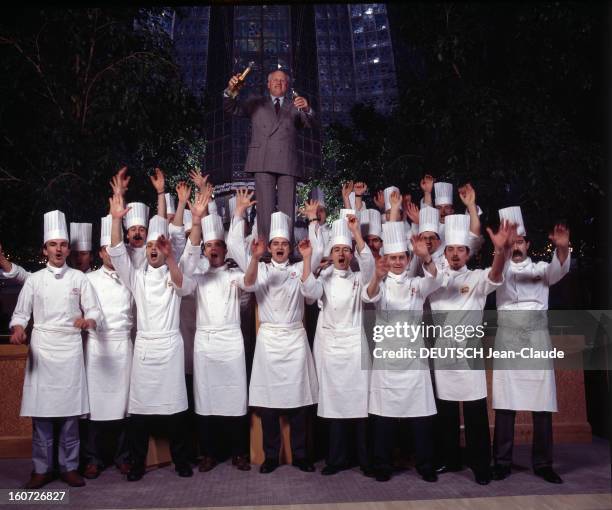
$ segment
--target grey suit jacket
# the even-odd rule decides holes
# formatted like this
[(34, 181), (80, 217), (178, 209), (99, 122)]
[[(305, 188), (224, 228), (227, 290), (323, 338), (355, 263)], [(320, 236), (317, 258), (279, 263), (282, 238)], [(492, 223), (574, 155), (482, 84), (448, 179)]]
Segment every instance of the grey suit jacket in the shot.
[(249, 173), (268, 172), (294, 176), (298, 178), (304, 178), (304, 171), (298, 159), (297, 148), (297, 133), (299, 129), (316, 127), (318, 123), (314, 113), (307, 114), (298, 110), (290, 99), (285, 97), (278, 116), (277, 116), (270, 96), (250, 96), (245, 101), (224, 97), (224, 111), (235, 115), (249, 117), (251, 121), (252, 134), (244, 169)]

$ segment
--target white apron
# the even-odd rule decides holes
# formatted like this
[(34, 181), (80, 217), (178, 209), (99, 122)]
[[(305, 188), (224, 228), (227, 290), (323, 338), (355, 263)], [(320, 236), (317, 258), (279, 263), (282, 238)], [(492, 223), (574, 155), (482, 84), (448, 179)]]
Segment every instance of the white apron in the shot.
[(132, 414), (147, 414), (170, 415), (186, 410), (188, 406), (184, 372), (184, 354), (183, 343), (179, 330), (160, 332), (138, 332), (135, 341), (131, 376), (128, 412)]
[(276, 408), (294, 408), (310, 405), (317, 402), (318, 387), (314, 363), (304, 327), (300, 321), (292, 324), (281, 324), (261, 323), (257, 335), (249, 392), (249, 406)]
[(26, 365), (20, 416), (41, 417), (58, 417), (79, 416), (89, 413), (89, 408), (81, 331), (76, 328), (40, 324), (34, 326), (31, 337), (29, 353)]
[(224, 327), (218, 327), (210, 326), (197, 329), (194, 346), (194, 389), (195, 411), (200, 415), (233, 416), (244, 416), (247, 411), (247, 387), (245, 354), (243, 338), (239, 324), (230, 324)]
[(368, 416), (368, 395), (370, 371), (361, 366), (365, 355), (365, 363), (369, 368), (369, 353), (366, 337), (362, 327), (351, 327), (334, 329), (321, 327), (317, 327), (314, 345), (315, 361), (319, 383), (319, 402), (317, 414), (322, 417), (329, 418), (362, 418)]
[[(523, 411), (542, 411), (557, 412), (556, 388), (554, 366), (553, 360), (549, 359), (528, 360), (523, 358), (511, 360), (495, 359), (493, 377), (493, 408)], [(526, 347), (532, 347), (536, 350), (550, 350), (552, 346), (548, 330), (546, 311), (525, 311), (521, 312), (511, 311), (498, 311), (498, 323), (499, 327), (496, 336), (495, 345), (498, 349), (519, 351)], [(505, 368), (506, 363), (526, 368), (512, 369)], [(528, 368), (530, 364), (537, 368), (532, 369)]]
[(124, 332), (90, 331), (86, 342), (85, 353), (85, 362), (88, 384), (90, 411), (90, 420), (95, 421), (115, 420), (122, 419), (127, 415), (133, 348), (130, 329)]

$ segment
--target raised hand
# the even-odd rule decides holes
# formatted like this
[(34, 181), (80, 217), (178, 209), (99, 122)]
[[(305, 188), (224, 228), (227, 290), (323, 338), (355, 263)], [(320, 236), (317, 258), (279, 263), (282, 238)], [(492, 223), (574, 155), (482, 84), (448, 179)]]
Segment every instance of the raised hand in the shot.
[(373, 199), (374, 202), (376, 206), (380, 211), (384, 212), (385, 210), (384, 191), (380, 190), (376, 194)]
[(297, 109), (306, 111), (309, 107), (309, 103), (308, 102), (304, 97), (298, 96), (296, 96), (293, 103)]
[(151, 183), (158, 194), (164, 193), (165, 188), (165, 178), (164, 174), (160, 168), (155, 168), (154, 174), (150, 176)]
[(113, 191), (113, 194), (116, 195), (124, 196), (128, 188), (128, 185), (131, 178), (132, 177), (128, 176), (126, 178), (127, 166), (124, 166), (111, 178), (110, 185)]
[(353, 191), (354, 191), (356, 195), (362, 195), (366, 193), (368, 188), (366, 184), (363, 182), (356, 182), (353, 187)]
[(245, 83), (245, 81), (244, 80), (240, 80), (241, 73), (238, 73), (233, 76), (230, 79), (228, 83), (228, 89), (231, 91), (236, 91), (240, 89)]
[(209, 175), (207, 174), (203, 176), (199, 168), (191, 170), (189, 174), (190, 178), (196, 187), (202, 190), (208, 181)]
[(412, 204), (412, 198), (411, 194), (407, 193), (402, 195), (402, 206), (405, 212), (406, 211), (408, 210), (409, 204)]
[(347, 219), (348, 227), (351, 232), (356, 239), (360, 234), (360, 225), (356, 215), (350, 214), (348, 216), (347, 214)]
[(15, 345), (26, 344), (27, 336), (23, 327), (15, 325), (17, 326), (13, 326), (13, 331), (10, 337), (10, 343)]
[(205, 215), (208, 205), (210, 198), (206, 193), (196, 192), (194, 201), (190, 202), (190, 210), (192, 214), (193, 218), (201, 218)]
[(342, 195), (343, 199), (347, 199), (347, 201), (350, 194), (353, 190), (354, 188), (354, 184), (352, 180), (351, 180), (342, 184)]
[(319, 206), (319, 201), (315, 200), (308, 200), (300, 210), (300, 213), (305, 217), (309, 219), (317, 219), (317, 210)]
[(420, 184), (421, 190), (425, 193), (432, 193), (435, 180), (431, 175), (427, 174), (421, 179)]
[(302, 239), (298, 244), (298, 250), (304, 259), (313, 257), (312, 256), (313, 250), (311, 243), (309, 239)]
[(234, 212), (234, 216), (239, 217), (243, 217), (248, 208), (257, 203), (252, 198), (255, 192), (249, 190), (246, 188), (242, 188), (237, 190), (236, 195), (236, 207)]
[(389, 197), (390, 203), (392, 209), (399, 209), (400, 206), (402, 202), (402, 197), (398, 191), (393, 191)]
[(185, 204), (188, 202), (191, 195), (191, 188), (188, 184), (181, 180), (176, 186), (176, 190), (178, 198), (179, 203), (183, 203)]
[(156, 246), (159, 251), (164, 255), (166, 259), (171, 259), (174, 257), (171, 243), (169, 239), (162, 235), (156, 240)]
[(420, 210), (418, 206), (412, 202), (407, 205), (406, 210), (407, 215), (412, 224), (419, 224), (419, 214)]
[(421, 235), (413, 235), (411, 238), (412, 247), (414, 255), (422, 259), (427, 259), (429, 256), (426, 240), (422, 239)]
[(516, 230), (516, 225), (512, 224), (508, 220), (503, 220), (501, 223), (497, 233), (494, 233), (490, 227), (487, 227), (487, 232), (494, 246), (495, 250), (499, 253), (503, 253), (508, 243), (510, 237), (514, 234), (511, 233)]
[(125, 208), (123, 196), (114, 194), (109, 200), (109, 214), (114, 218), (123, 218), (128, 212), (132, 208)]
[(458, 188), (458, 192), (461, 199), (464, 205), (469, 208), (476, 205), (476, 194), (474, 189), (470, 183), (465, 184), (465, 185)]
[(386, 256), (382, 256), (376, 259), (375, 266), (375, 272), (377, 280), (382, 280), (386, 276), (390, 270), (390, 264), (388, 261)]
[(553, 232), (548, 235), (549, 239), (553, 244), (557, 248), (568, 248), (570, 243), (570, 231), (565, 224), (556, 224), (553, 229)]
[(266, 244), (264, 238), (253, 239), (251, 246), (251, 256), (259, 261), (266, 251)]

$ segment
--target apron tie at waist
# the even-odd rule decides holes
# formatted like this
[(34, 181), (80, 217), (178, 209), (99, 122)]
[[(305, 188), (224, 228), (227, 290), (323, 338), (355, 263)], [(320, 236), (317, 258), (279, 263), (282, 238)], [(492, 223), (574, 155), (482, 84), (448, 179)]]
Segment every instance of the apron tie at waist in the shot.
[(157, 340), (169, 338), (180, 335), (180, 330), (176, 329), (177, 330), (159, 331), (147, 331), (143, 332), (139, 331), (137, 333), (136, 339), (145, 340)]
[(526, 310), (522, 311), (498, 311), (498, 326), (508, 329), (527, 331), (531, 331), (548, 330), (548, 317), (546, 311), (533, 311)]
[(98, 339), (102, 338), (106, 340), (124, 340), (132, 334), (130, 328), (125, 330), (96, 330), (92, 332), (87, 338), (99, 340)]
[(77, 334), (81, 332), (81, 329), (79, 328), (67, 326), (63, 326), (44, 324), (34, 324), (33, 328), (43, 333), (52, 333), (73, 334)]
[(300, 329), (304, 327), (302, 322), (298, 320), (298, 322), (279, 324), (267, 322), (259, 324), (261, 328), (272, 330), (281, 330), (286, 329), (293, 330)]
[(232, 331), (236, 329), (240, 329), (240, 323), (232, 323), (228, 324), (225, 324), (217, 326), (211, 326), (213, 325), (205, 326), (197, 326), (196, 331), (204, 332), (205, 333), (229, 331)]

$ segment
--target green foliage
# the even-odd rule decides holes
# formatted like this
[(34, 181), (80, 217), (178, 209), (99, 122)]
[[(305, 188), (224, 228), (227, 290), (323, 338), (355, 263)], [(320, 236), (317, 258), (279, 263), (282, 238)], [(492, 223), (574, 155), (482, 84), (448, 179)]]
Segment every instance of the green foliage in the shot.
[(0, 211), (1, 238), (8, 251), (19, 258), (28, 258), (27, 250), (40, 245), (42, 234), (42, 213), (57, 208), (63, 210), (69, 221), (92, 221), (97, 227), (100, 217), (106, 214), (110, 177), (120, 166), (127, 165), (132, 179), (127, 198), (152, 203), (155, 199), (146, 175), (159, 165), (170, 176), (186, 172), (186, 168), (204, 164), (203, 113), (197, 101), (184, 86), (172, 56), (172, 43), (164, 32), (150, 25), (140, 9), (126, 7), (101, 9), (15, 9), (6, 12), (0, 25), (0, 71), (2, 75), (0, 111), (0, 197), (3, 205)]

